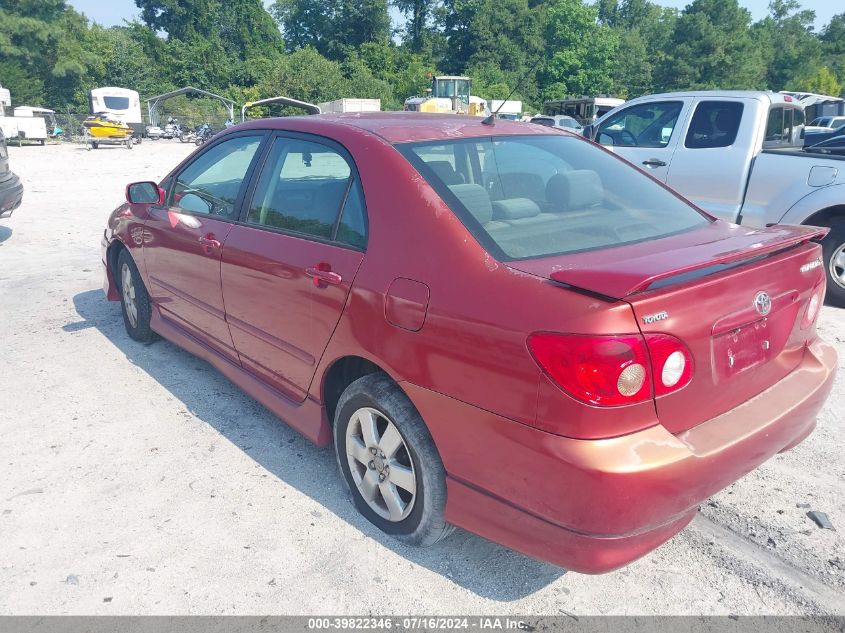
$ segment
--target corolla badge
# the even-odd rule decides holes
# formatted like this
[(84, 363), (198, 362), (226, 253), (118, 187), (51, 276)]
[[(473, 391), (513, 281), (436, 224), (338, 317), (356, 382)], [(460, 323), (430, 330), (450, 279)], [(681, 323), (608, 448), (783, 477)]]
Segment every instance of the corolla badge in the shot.
[(753, 302), (754, 307), (761, 316), (765, 316), (770, 313), (772, 305), (771, 297), (764, 291), (760, 291), (755, 296)]

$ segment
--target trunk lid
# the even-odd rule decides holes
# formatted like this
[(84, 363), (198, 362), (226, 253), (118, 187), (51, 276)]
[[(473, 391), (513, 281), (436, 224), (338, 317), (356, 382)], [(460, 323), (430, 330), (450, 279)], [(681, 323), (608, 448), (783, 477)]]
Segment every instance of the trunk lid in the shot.
[(808, 338), (814, 335), (814, 327), (801, 330), (803, 314), (816, 286), (823, 281), (823, 267), (819, 265), (820, 247), (809, 240), (823, 237), (828, 230), (801, 226), (777, 226), (755, 230), (718, 221), (691, 232), (611, 249), (509, 263), (510, 267), (596, 294), (629, 303), (642, 333), (666, 333), (680, 339), (693, 354), (693, 379), (686, 387), (654, 399), (660, 423), (676, 434), (736, 407), (786, 376), (800, 363)]

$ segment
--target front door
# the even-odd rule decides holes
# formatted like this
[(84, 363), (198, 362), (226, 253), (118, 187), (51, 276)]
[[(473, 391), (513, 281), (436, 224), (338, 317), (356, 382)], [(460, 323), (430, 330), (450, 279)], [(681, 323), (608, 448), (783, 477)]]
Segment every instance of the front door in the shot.
[(685, 112), (685, 102), (680, 100), (641, 103), (623, 108), (602, 121), (597, 130), (595, 140), (659, 180), (666, 181), (669, 166), (678, 143), (678, 130), (683, 122), (682, 116)]
[(223, 244), (232, 228), (250, 165), (254, 161), (263, 135), (253, 133), (229, 138), (209, 147), (190, 162), (173, 178), (168, 186), (166, 207), (151, 207), (150, 218), (145, 225), (144, 261), (149, 282), (150, 295), (164, 318), (236, 362), (237, 358), (225, 320), (220, 280), (220, 262)]
[(294, 400), (304, 400), (318, 363), (342, 312), (354, 278), (361, 263), (366, 242), (366, 219), (364, 201), (357, 173), (350, 156), (339, 145), (302, 135), (276, 136), (241, 216), (242, 222), (232, 228), (226, 240), (222, 261), (221, 274), (227, 321), (242, 365)]

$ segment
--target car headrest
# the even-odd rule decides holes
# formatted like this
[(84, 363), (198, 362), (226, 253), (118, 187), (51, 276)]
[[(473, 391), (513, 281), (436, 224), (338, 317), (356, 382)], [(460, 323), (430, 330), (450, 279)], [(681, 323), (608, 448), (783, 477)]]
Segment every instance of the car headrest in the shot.
[(513, 220), (537, 216), (540, 212), (540, 208), (536, 202), (527, 198), (512, 198), (508, 199), (493, 201), (492, 206), (493, 218), (497, 220)]
[(550, 178), (546, 186), (546, 198), (553, 206), (553, 210), (557, 212), (563, 212), (586, 208), (601, 203), (604, 197), (604, 189), (599, 174), (591, 170), (574, 170), (556, 174)]
[(449, 189), (476, 219), (480, 223), (483, 225), (492, 220), (493, 213), (492, 206), (489, 194), (482, 186), (475, 184), (458, 184), (449, 186)]
[(438, 161), (430, 161), (425, 164), (447, 185), (452, 185), (463, 184), (464, 178), (457, 172), (449, 161), (442, 160)]

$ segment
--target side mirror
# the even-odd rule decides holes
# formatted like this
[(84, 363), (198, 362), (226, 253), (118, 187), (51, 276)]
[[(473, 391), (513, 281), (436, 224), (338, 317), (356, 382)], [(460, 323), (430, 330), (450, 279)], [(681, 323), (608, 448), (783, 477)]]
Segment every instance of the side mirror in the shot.
[(597, 129), (595, 124), (591, 124), (583, 127), (581, 132), (583, 136), (591, 140), (595, 140), (596, 129)]
[(129, 184), (126, 188), (126, 200), (132, 204), (150, 204), (163, 205), (165, 198), (165, 191), (155, 183), (150, 181)]

